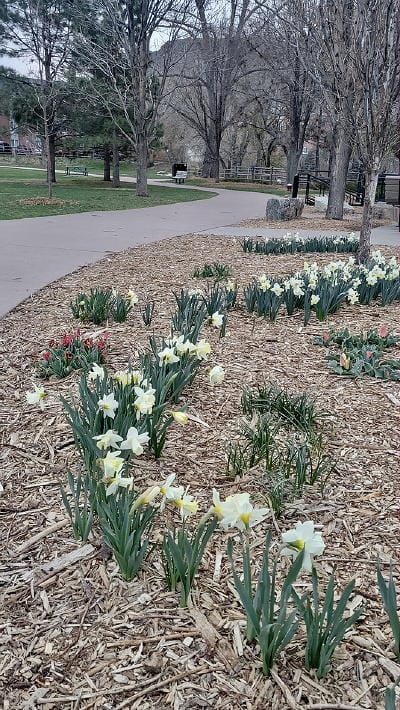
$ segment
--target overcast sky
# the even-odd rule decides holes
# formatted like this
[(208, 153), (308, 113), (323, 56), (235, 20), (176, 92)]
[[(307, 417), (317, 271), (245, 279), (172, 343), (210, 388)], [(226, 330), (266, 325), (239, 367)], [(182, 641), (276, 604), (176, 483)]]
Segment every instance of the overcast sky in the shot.
[(0, 65), (12, 68), (21, 74), (25, 74), (26, 75), (30, 74), (30, 69), (29, 65), (26, 60), (27, 59), (21, 58), (12, 58), (4, 55), (0, 55)]

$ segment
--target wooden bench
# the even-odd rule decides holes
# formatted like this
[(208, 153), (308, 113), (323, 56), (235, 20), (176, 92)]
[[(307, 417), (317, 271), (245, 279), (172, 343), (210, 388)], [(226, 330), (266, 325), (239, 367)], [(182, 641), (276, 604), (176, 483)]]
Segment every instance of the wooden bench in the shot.
[(173, 175), (173, 181), (174, 179), (176, 184), (180, 184), (184, 183), (185, 179), (187, 179), (188, 174), (187, 171), (177, 171), (175, 175), (174, 177)]
[(75, 175), (79, 174), (87, 176), (88, 174), (87, 168), (84, 166), (67, 166), (65, 170), (65, 174), (68, 175)]

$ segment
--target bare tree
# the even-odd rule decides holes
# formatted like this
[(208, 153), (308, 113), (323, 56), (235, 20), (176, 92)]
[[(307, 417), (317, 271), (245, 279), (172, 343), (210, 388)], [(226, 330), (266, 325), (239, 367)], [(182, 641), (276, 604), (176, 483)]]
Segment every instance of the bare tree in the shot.
[(386, 158), (394, 148), (398, 131), (396, 116), (400, 87), (400, 0), (318, 0), (309, 7), (317, 19), (312, 27), (310, 36), (314, 50), (313, 73), (334, 116), (335, 124), (335, 155), (330, 188), (327, 217), (342, 218), (346, 175), (352, 149), (360, 161), (365, 177), (365, 197), (360, 242), (359, 260), (365, 261), (369, 256), (372, 212), (379, 172)]
[[(135, 150), (137, 166), (136, 193), (140, 196), (147, 197), (147, 170), (149, 142), (156, 125), (159, 107), (165, 93), (167, 75), (176, 60), (176, 44), (185, 8), (185, 2), (169, 0), (92, 0), (92, 14), (87, 25), (82, 21), (81, 30), (76, 42), (77, 53), (81, 58), (84, 70), (93, 76), (92, 90), (96, 101), (101, 103), (121, 134), (128, 140)], [(161, 52), (155, 53), (153, 43), (160, 34), (166, 41)]]
[[(260, 0), (264, 15), (264, 22), (251, 38), (251, 42), (260, 59), (264, 70), (269, 80), (273, 80), (275, 91), (273, 95), (274, 99), (280, 106), (280, 121), (281, 129), (279, 141), (284, 148), (287, 158), (287, 182), (292, 183), (298, 169), (310, 121), (314, 112), (319, 112), (320, 97), (317, 92), (315, 82), (308, 66), (311, 54), (309, 31), (309, 26), (312, 20), (307, 14), (305, 7), (306, 0), (264, 1)], [(270, 98), (269, 91), (265, 98), (267, 102)]]
[(42, 121), (47, 162), (47, 173), (49, 196), (52, 196), (52, 184), (55, 180), (55, 152), (57, 104), (63, 92), (62, 77), (70, 49), (73, 20), (73, 3), (62, 0), (0, 0), (0, 15), (3, 19), (0, 25), (3, 35), (8, 42), (6, 49), (7, 53), (13, 56), (24, 56), (33, 66), (31, 86), (35, 94), (40, 111), (40, 117)]
[(225, 131), (237, 118), (235, 111), (239, 104), (232, 100), (243, 78), (251, 72), (259, 69), (249, 65), (249, 47), (246, 41), (246, 31), (256, 8), (253, 0), (233, 0), (229, 3), (206, 0), (194, 0), (194, 13), (187, 24), (187, 31), (192, 39), (188, 44), (185, 63), (179, 74), (179, 89), (174, 96), (173, 107), (204, 141), (205, 149), (202, 171), (203, 177), (212, 177), (218, 181), (221, 157), (221, 144)]

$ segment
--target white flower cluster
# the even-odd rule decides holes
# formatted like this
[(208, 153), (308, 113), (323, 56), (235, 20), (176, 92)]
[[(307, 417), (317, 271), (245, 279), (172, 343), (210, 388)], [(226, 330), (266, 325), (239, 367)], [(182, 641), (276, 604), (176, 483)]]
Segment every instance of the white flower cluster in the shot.
[(165, 347), (157, 353), (160, 365), (164, 364), (169, 365), (180, 361), (182, 355), (187, 354), (195, 356), (199, 360), (206, 360), (211, 351), (211, 345), (204, 339), (199, 340), (196, 344), (193, 343), (182, 335), (170, 337), (165, 342)]
[[(292, 292), (295, 297), (303, 297), (307, 291), (318, 292), (318, 288), (322, 281), (331, 283), (332, 287), (342, 283), (348, 300), (352, 305), (359, 301), (359, 288), (363, 283), (370, 287), (377, 284), (379, 280), (393, 280), (400, 277), (400, 266), (394, 256), (386, 261), (380, 251), (374, 251), (371, 256), (371, 263), (367, 266), (357, 264), (353, 256), (349, 257), (347, 261), (343, 260), (333, 261), (321, 268), (316, 262), (310, 263), (304, 262), (304, 268), (302, 272), (298, 272), (289, 278), (281, 282), (274, 282), (264, 274), (257, 277), (258, 286), (263, 292), (270, 291), (279, 297), (285, 292)], [(316, 305), (320, 300), (319, 293), (312, 293), (311, 298), (311, 305)]]
[[(313, 240), (314, 238), (306, 236), (300, 236), (298, 232), (292, 234), (291, 232), (287, 232), (287, 233), (278, 238), (286, 241), (290, 243), (305, 244), (309, 241)], [(330, 238), (335, 245), (340, 245), (346, 242), (354, 243), (359, 241), (358, 236), (353, 232), (348, 235), (341, 235), (332, 234)], [(265, 239), (266, 243), (268, 240), (268, 236)]]

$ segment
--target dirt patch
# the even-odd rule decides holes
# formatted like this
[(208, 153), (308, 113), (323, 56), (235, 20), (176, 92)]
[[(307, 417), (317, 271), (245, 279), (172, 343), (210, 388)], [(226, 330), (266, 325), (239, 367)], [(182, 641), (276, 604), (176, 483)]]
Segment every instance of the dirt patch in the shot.
[(32, 197), (18, 200), (18, 204), (28, 206), (41, 206), (64, 205), (78, 205), (79, 203), (78, 201), (64, 200), (60, 198), (51, 197)]
[[(328, 446), (337, 463), (323, 496), (315, 485), (276, 522), (275, 540), (298, 520), (312, 519), (321, 524), (327, 549), (317, 563), (322, 586), (335, 565), (340, 586), (356, 577), (355, 607), (362, 604), (365, 613), (339, 649), (328, 676), (321, 681), (304, 669), (304, 631), (300, 631), (275, 666), (273, 678), (262, 677), (258, 649), (243, 642), (244, 618), (242, 609), (232, 592), (232, 578), (226, 556), (226, 533), (216, 533), (206, 554), (193, 595), (194, 609), (179, 609), (177, 595), (166, 591), (158, 553), (153, 555), (136, 581), (124, 584), (102, 546), (98, 529), (87, 548), (74, 541), (61, 501), (58, 484), (78, 461), (58, 396), (76, 393), (78, 374), (45, 384), (49, 401), (44, 413), (26, 405), (25, 392), (32, 385), (32, 360), (50, 339), (77, 326), (68, 305), (79, 290), (111, 285), (123, 293), (132, 285), (144, 301), (156, 300), (156, 314), (150, 332), (166, 335), (174, 306), (173, 291), (206, 283), (191, 277), (195, 267), (217, 260), (230, 266), (241, 288), (259, 273), (282, 275), (301, 268), (306, 255), (244, 255), (236, 239), (189, 235), (133, 249), (77, 271), (33, 295), (0, 322), (1, 375), (0, 380), (1, 471), (2, 475), (1, 522), (4, 623), (0, 675), (7, 691), (8, 708), (21, 708), (34, 698), (44, 710), (67, 707), (103, 710), (126, 707), (140, 710), (213, 708), (257, 710), (352, 705), (366, 709), (383, 708), (383, 692), (400, 668), (390, 660), (391, 634), (376, 585), (375, 561), (378, 556), (385, 566), (398, 555), (399, 523), (398, 517), (400, 410), (387, 395), (398, 395), (400, 384), (370, 379), (350, 380), (331, 374), (324, 360), (325, 350), (312, 345), (312, 337), (330, 327), (347, 327), (357, 331), (385, 323), (400, 330), (399, 306), (344, 306), (323, 325), (314, 320), (304, 329), (301, 316), (279, 316), (275, 324), (246, 314), (240, 295), (238, 308), (229, 315), (226, 337), (219, 341), (215, 329), (203, 328), (214, 349), (208, 365), (223, 364), (227, 374), (222, 386), (211, 389), (205, 367), (185, 394), (190, 412), (206, 423), (171, 427), (163, 458), (157, 463), (149, 454), (140, 458), (134, 472), (139, 489), (173, 471), (207, 509), (213, 485), (222, 495), (247, 489), (258, 504), (266, 503), (260, 482), (253, 474), (234, 482), (225, 473), (224, 442), (237, 431), (242, 386), (260, 383), (266, 377), (295, 391), (309, 391), (325, 415), (323, 420)], [(110, 325), (110, 369), (122, 368), (146, 342), (148, 333), (136, 308), (126, 323)], [(252, 544), (254, 562), (257, 566), (269, 521), (254, 530)], [(43, 565), (78, 551), (78, 559), (64, 567), (42, 570)], [(328, 254), (313, 254), (311, 259), (325, 265), (332, 257)], [(300, 577), (301, 592), (309, 587), (309, 576)], [(400, 256), (400, 248), (382, 248), (383, 252)]]

